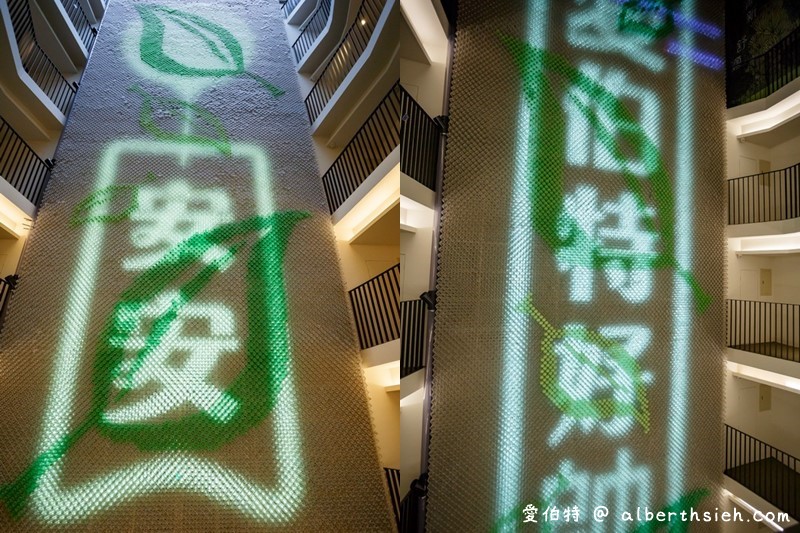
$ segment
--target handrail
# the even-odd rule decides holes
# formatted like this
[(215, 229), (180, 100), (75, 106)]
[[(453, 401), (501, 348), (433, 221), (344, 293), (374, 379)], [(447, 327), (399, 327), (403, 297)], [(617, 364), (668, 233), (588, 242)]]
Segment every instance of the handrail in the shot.
[(392, 505), (392, 507), (398, 529), (399, 529), (400, 525), (400, 470), (391, 468), (383, 467), (384, 473)]
[(292, 49), (294, 53), (295, 59), (298, 64), (309, 50), (326, 25), (331, 11), (332, 0), (319, 0), (319, 3), (309, 19), (302, 29), (300, 34), (292, 45)]
[(93, 45), (97, 35), (97, 31), (91, 24), (83, 8), (78, 0), (61, 0), (61, 3), (78, 34), (85, 46), (87, 51), (91, 51)]
[(355, 19), (335, 52), (324, 68), (320, 76), (306, 98), (305, 103), (310, 121), (312, 125), (319, 116), (336, 91), (368, 45), (382, 11), (386, 4), (386, 0), (363, 0)]
[(727, 329), (727, 347), (796, 362), (800, 362), (800, 305), (771, 302), (730, 299), (726, 301)]
[(425, 367), (426, 363), (426, 340), (427, 307), (422, 299), (400, 301), (401, 321), (401, 356), (400, 360), (401, 378), (405, 377)]
[(745, 62), (736, 64), (729, 64), (726, 79), (727, 108), (733, 107), (760, 99), (773, 93), (800, 75), (800, 25), (764, 53), (754, 57)]
[(4, 179), (35, 205), (39, 205), (44, 188), (49, 178), (51, 164), (42, 160), (36, 153), (0, 115), (0, 176)]
[(400, 265), (397, 264), (349, 291), (349, 296), (355, 320), (360, 345), (362, 350), (388, 342), (399, 338), (399, 289)]
[(403, 499), (400, 506), (401, 526), (399, 530), (402, 533), (419, 533), (425, 531), (425, 521), (427, 498), (427, 483), (428, 473), (423, 473), (411, 483), (409, 491)]
[(10, 275), (0, 279), (0, 327), (1, 329), (4, 322), (9, 297), (16, 287), (18, 280), (18, 275)]
[(440, 135), (441, 130), (435, 122), (417, 102), (403, 89), (402, 93), (401, 116), (401, 171), (430, 189), (435, 191), (437, 163)]
[(334, 162), (324, 174), (322, 179), (330, 212), (335, 212), (360, 185), (400, 143), (400, 88), (398, 82), (390, 91), (362, 125)]
[(282, 10), (285, 18), (288, 17), (297, 6), (301, 0), (287, 0), (282, 3)]
[(724, 474), (753, 492), (760, 497), (784, 511), (797, 520), (800, 510), (798, 503), (797, 493), (800, 483), (800, 461), (795, 457), (733, 427), (725, 424), (725, 467)]
[(800, 163), (786, 168), (732, 179), (727, 181), (728, 193), (728, 221), (729, 225), (785, 220), (800, 217)]
[(27, 0), (8, 0), (8, 6), (15, 35), (23, 67), (33, 80), (56, 106), (66, 115), (76, 94), (76, 86), (70, 84), (48, 57), (37, 41), (29, 5)]

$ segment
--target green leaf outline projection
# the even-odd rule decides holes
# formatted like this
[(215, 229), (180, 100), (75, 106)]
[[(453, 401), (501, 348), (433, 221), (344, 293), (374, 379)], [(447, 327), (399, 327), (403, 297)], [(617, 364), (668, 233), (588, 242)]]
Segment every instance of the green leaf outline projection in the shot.
[[(89, 222), (114, 223), (127, 219), (138, 207), (138, 184), (123, 184), (121, 185), (112, 185), (93, 192), (77, 204), (73, 209), (70, 220), (70, 226), (75, 227)], [(130, 198), (125, 208), (118, 213), (106, 215), (83, 215), (91, 211), (93, 207), (116, 200), (123, 194), (129, 194)], [(144, 181), (145, 183), (155, 181), (157, 176), (149, 171)]]
[[(260, 76), (245, 69), (243, 52), (240, 43), (229, 30), (200, 16), (180, 10), (153, 4), (138, 4), (134, 6), (142, 19), (143, 27), (140, 43), (140, 58), (147, 65), (162, 73), (186, 77), (208, 77), (219, 78), (244, 75), (249, 77), (257, 82), (275, 97), (283, 95), (285, 91), (275, 86)], [(202, 68), (185, 65), (170, 57), (165, 51), (166, 29), (162, 17), (175, 23), (200, 41), (211, 55), (230, 63), (229, 68)], [(229, 56), (221, 50), (213, 38), (219, 39)]]
[[(547, 124), (545, 135), (536, 127), (528, 148), (532, 170), (531, 177), (532, 227), (552, 250), (577, 245), (586, 251), (575, 255), (586, 259), (582, 266), (598, 270), (615, 261), (620, 261), (629, 268), (672, 268), (690, 286), (697, 309), (703, 313), (711, 303), (711, 297), (705, 293), (693, 274), (681, 267), (674, 255), (675, 241), (674, 199), (670, 177), (658, 149), (622, 102), (607, 89), (573, 66), (564, 58), (546, 50), (534, 47), (516, 38), (501, 34), (500, 38), (517, 65), (522, 80), (525, 99), (531, 104), (540, 100), (541, 104), (531, 115), (531, 120)], [(622, 169), (620, 173), (628, 190), (633, 194), (646, 230), (659, 234), (664, 250), (657, 254), (637, 254), (618, 257), (595, 252), (602, 248), (601, 243), (584, 234), (574, 219), (565, 217), (571, 230), (564, 233), (564, 177), (566, 169), (566, 120), (548, 72), (582, 93), (596, 106), (594, 110), (571, 95), (573, 101), (588, 120), (598, 139)], [(642, 156), (648, 174), (642, 180), (634, 174), (624, 153), (623, 145), (605, 125), (597, 109), (602, 109), (611, 122), (618, 125), (621, 140)], [(646, 195), (641, 180), (650, 183), (660, 227), (647, 212)]]
[[(642, 371), (636, 359), (632, 357), (620, 343), (597, 332), (582, 328), (556, 329), (533, 305), (529, 297), (523, 304), (521, 310), (532, 317), (545, 330), (541, 343), (540, 384), (546, 397), (562, 412), (577, 419), (607, 420), (615, 416), (632, 416), (647, 434), (650, 429), (650, 413), (645, 384), (642, 378)], [(558, 358), (555, 352), (554, 343), (559, 338), (572, 338), (596, 345), (605, 353), (630, 377), (634, 384), (636, 399), (636, 404), (621, 403), (612, 398), (576, 400), (568, 395), (557, 383), (558, 367)], [(603, 374), (610, 379), (614, 378), (584, 355), (573, 350), (568, 346), (573, 356), (584, 365), (588, 365), (599, 374)]]
[[(213, 147), (226, 156), (231, 157), (231, 140), (224, 126), (218, 117), (206, 109), (199, 105), (175, 98), (168, 98), (151, 95), (136, 84), (128, 89), (142, 97), (142, 104), (139, 117), (139, 123), (142, 129), (160, 140), (209, 146)], [(217, 137), (212, 137), (184, 132), (173, 132), (159, 127), (155, 120), (156, 112), (156, 105), (167, 110), (173, 117), (180, 108), (188, 112), (181, 116), (190, 127), (195, 118), (201, 119), (203, 123), (211, 127)]]
[[(36, 458), (12, 483), (0, 487), (0, 495), (13, 517), (18, 518), (25, 512), (29, 497), (36, 489), (42, 477), (92, 428), (113, 440), (133, 443), (143, 450), (214, 450), (249, 430), (270, 414), (289, 369), (290, 343), (287, 329), (288, 315), (283, 269), (283, 261), (289, 238), (296, 224), (311, 214), (298, 211), (284, 211), (227, 224), (193, 236), (174, 247), (155, 265), (138, 276), (123, 293), (98, 341), (93, 377), (94, 389), (92, 407), (83, 422)], [(110, 335), (130, 334), (130, 325), (119, 321), (117, 310), (130, 306), (141, 306), (164, 290), (175, 277), (186, 272), (210, 249), (216, 246), (227, 246), (231, 254), (223, 256), (229, 260), (244, 247), (243, 238), (256, 232), (267, 232), (252, 245), (247, 264), (247, 283), (248, 335), (246, 343), (247, 363), (241, 373), (225, 391), (241, 401), (232, 421), (221, 424), (204, 413), (177, 421), (159, 424), (118, 426), (104, 422), (102, 415), (109, 403), (110, 391), (115, 372), (124, 356), (124, 349), (111, 346)], [(224, 265), (224, 259), (202, 267), (191, 280), (182, 286), (172, 306), (153, 324), (144, 349), (136, 356), (140, 365), (175, 318), (180, 307), (194, 298)]]

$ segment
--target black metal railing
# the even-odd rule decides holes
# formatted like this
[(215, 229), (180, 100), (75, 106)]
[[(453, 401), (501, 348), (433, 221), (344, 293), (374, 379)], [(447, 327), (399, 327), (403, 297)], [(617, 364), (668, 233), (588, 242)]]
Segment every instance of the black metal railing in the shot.
[(426, 329), (428, 310), (423, 299), (400, 301), (401, 319), (401, 379), (425, 367), (426, 363)]
[(723, 473), (797, 520), (800, 509), (800, 492), (798, 492), (800, 477), (800, 461), (795, 457), (726, 424), (725, 429), (725, 469)]
[(23, 67), (28, 74), (54, 104), (66, 115), (74, 98), (77, 89), (75, 85), (69, 83), (53, 63), (38, 43), (35, 33), (29, 5), (27, 0), (8, 0), (8, 6), (15, 35), (18, 46)]
[(311, 124), (317, 119), (340, 85), (358, 60), (371, 38), (381, 13), (386, 4), (386, 0), (363, 0), (355, 19), (333, 56), (328, 62), (319, 78), (306, 98), (305, 103)]
[(738, 300), (732, 299), (726, 301), (727, 327), (727, 345), (732, 348), (792, 361), (800, 362), (800, 305), (760, 301)]
[(320, 0), (318, 5), (292, 46), (296, 62), (300, 62), (325, 27), (329, 18), (331, 10), (332, 0)]
[(0, 330), (4, 322), (8, 302), (9, 298), (16, 287), (18, 279), (18, 275), (10, 275), (0, 279)]
[(398, 264), (349, 291), (349, 296), (355, 319), (357, 331), (361, 348), (365, 349), (391, 341), (399, 338), (399, 289), (400, 265)]
[(732, 225), (785, 220), (800, 217), (800, 164), (796, 164), (787, 168), (728, 180), (728, 224)]
[(84, 44), (87, 51), (90, 51), (96, 38), (97, 31), (92, 25), (78, 0), (60, 0), (77, 33)]
[(18, 191), (35, 205), (39, 205), (44, 188), (48, 180), (52, 164), (41, 159), (33, 150), (1, 116), (0, 118), (0, 176), (8, 182)]
[(388, 489), (393, 511), (398, 529), (400, 526), (400, 470), (398, 469), (388, 468), (384, 467), (384, 474)]
[(730, 64), (727, 69), (726, 84), (727, 105), (729, 108), (760, 99), (771, 94), (796, 78), (800, 75), (800, 27), (798, 27), (766, 52), (747, 61), (736, 64)]
[(358, 187), (399, 144), (400, 140), (400, 87), (397, 83), (371, 114), (324, 175), (322, 179), (330, 212), (333, 213)]
[(430, 189), (435, 191), (438, 153), (439, 149), (440, 129), (434, 121), (404, 89), (402, 93), (401, 118), (401, 171)]
[(287, 0), (282, 3), (282, 10), (284, 17), (288, 17), (297, 6), (301, 0)]
[(424, 533), (425, 529), (425, 520), (427, 493), (427, 473), (424, 473), (417, 479), (412, 482), (409, 491), (403, 499), (400, 506), (400, 533)]

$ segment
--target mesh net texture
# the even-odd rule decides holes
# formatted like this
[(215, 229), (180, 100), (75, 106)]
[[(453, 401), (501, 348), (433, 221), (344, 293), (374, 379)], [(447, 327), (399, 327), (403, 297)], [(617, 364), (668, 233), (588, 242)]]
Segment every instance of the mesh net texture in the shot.
[(8, 309), (0, 361), (0, 394), (7, 414), (0, 423), (1, 530), (148, 531), (221, 531), (282, 529), (296, 531), (392, 531), (391, 520), (374, 441), (364, 380), (340, 274), (334, 239), (313, 154), (309, 128), (277, 3), (235, 1), (154, 3), (111, 1), (56, 157), (57, 164), (19, 270), (21, 280)]

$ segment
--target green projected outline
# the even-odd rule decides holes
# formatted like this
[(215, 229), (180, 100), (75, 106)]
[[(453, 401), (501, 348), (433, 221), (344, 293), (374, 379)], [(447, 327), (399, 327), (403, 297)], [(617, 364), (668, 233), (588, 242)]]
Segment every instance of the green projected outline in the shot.
[[(65, 487), (62, 481), (63, 458), (58, 459), (41, 477), (31, 497), (32, 509), (42, 520), (58, 524), (84, 519), (128, 500), (154, 492), (181, 490), (203, 494), (213, 501), (236, 509), (249, 518), (263, 522), (288, 522), (301, 506), (306, 492), (305, 467), (301, 452), (301, 440), (293, 371), (288, 360), (285, 381), (275, 400), (275, 407), (271, 417), (276, 432), (293, 438), (275, 438), (276, 484), (272, 487), (263, 487), (239, 473), (230, 470), (215, 461), (191, 453), (175, 451), (161, 453), (152, 459), (124, 468), (74, 487)], [(47, 454), (69, 435), (76, 395), (76, 384), (83, 357), (75, 356), (87, 352), (85, 338), (105, 232), (105, 223), (86, 224), (77, 255), (78, 259), (71, 282), (64, 319), (67, 324), (59, 340), (53, 375), (37, 455)], [(110, 144), (100, 158), (96, 191), (111, 186), (117, 173), (121, 154), (135, 153), (153, 156), (176, 154), (176, 143), (145, 140), (120, 140)], [(269, 165), (264, 152), (257, 146), (234, 142), (231, 156), (245, 158), (251, 162), (254, 179), (253, 192), (258, 215), (267, 216), (274, 212)], [(184, 143), (177, 145), (187, 158), (213, 158), (219, 155), (215, 148)], [(96, 205), (94, 216), (104, 216), (109, 203)], [(288, 324), (283, 328), (284, 342), (289, 343)], [(91, 497), (102, 493), (102, 498)]]
[[(691, 271), (684, 268), (676, 256), (675, 202), (669, 175), (658, 149), (645, 133), (622, 102), (603, 86), (576, 68), (562, 56), (501, 33), (500, 39), (516, 63), (524, 85), (523, 91), (528, 101), (543, 99), (542, 121), (550, 126), (548, 139), (532, 147), (533, 156), (539, 163), (536, 168), (556, 167), (548, 173), (531, 172), (531, 181), (538, 182), (540, 186), (532, 188), (532, 203), (535, 207), (531, 216), (533, 228), (553, 251), (575, 243), (583, 252), (580, 265), (597, 270), (601, 269), (611, 261), (620, 260), (630, 267), (635, 263), (651, 269), (672, 268), (690, 287), (698, 310), (703, 313), (711, 303), (711, 298), (703, 289)], [(598, 138), (622, 169), (619, 173), (628, 189), (634, 196), (646, 229), (659, 235), (664, 244), (664, 251), (659, 254), (632, 254), (628, 257), (607, 256), (599, 252), (602, 247), (580, 229), (575, 221), (566, 217), (570, 227), (568, 233), (559, 228), (559, 221), (563, 222), (563, 178), (566, 166), (566, 127), (561, 104), (556, 97), (552, 82), (547, 79), (547, 73), (555, 74), (588, 97), (591, 102), (596, 102), (613, 122), (620, 125), (620, 140), (605, 126), (601, 114), (574, 98), (574, 103), (588, 120)], [(650, 183), (661, 225), (657, 226), (653, 218), (646, 214), (645, 189), (631, 169), (625, 151), (625, 143), (642, 153), (647, 172), (643, 178)]]

